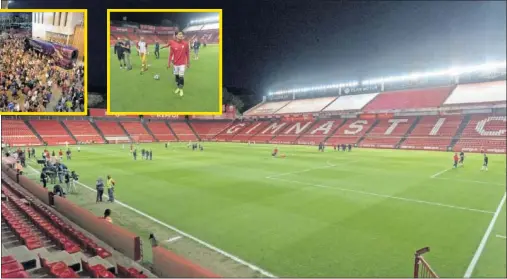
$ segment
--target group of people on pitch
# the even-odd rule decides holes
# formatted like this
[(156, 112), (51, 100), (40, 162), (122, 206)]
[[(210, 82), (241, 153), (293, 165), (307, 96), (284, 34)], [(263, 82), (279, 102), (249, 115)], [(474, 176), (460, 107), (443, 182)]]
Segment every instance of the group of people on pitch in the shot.
[[(461, 151), (458, 158), (458, 152), (455, 152), (453, 159), (454, 161), (453, 168), (457, 168), (458, 166), (458, 165), (462, 167), (464, 166), (464, 159), (465, 155), (463, 151)], [(483, 165), (481, 169), (483, 171), (488, 171), (488, 157), (486, 153), (483, 153)]]

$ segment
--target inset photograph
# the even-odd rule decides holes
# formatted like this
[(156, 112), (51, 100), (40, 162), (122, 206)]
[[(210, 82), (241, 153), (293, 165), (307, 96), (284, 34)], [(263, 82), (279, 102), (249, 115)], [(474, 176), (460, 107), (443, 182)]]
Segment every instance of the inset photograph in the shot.
[(108, 114), (118, 115), (125, 114), (158, 115), (168, 114), (177, 115), (218, 115), (222, 113), (222, 83), (221, 9), (212, 10), (108, 10), (108, 33), (109, 38), (108, 59)]
[(0, 114), (5, 115), (87, 115), (87, 70), (86, 63), (87, 41), (87, 10), (58, 9), (48, 10), (9, 10), (0, 10)]

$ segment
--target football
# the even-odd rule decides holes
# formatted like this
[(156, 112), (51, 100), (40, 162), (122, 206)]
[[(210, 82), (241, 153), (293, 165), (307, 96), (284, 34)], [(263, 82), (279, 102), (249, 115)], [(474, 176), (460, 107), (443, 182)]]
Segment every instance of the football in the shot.
[(154, 77), (155, 80), (159, 80), (160, 77), (157, 73)]

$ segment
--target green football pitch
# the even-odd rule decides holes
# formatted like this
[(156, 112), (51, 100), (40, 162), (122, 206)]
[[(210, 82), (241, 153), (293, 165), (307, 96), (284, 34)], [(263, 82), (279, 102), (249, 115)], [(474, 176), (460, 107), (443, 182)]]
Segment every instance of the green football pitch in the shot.
[[(411, 277), (413, 271), (414, 251), (429, 245), (431, 251), (424, 256), (440, 277), (463, 277), (469, 269), (474, 277), (506, 277), (506, 214), (505, 201), (506, 155), (490, 155), (489, 171), (481, 171), (482, 159), (481, 154), (467, 154), (464, 167), (452, 169), (452, 153), (416, 151), (361, 149), (345, 152), (328, 149), (322, 153), (312, 146), (277, 146), (285, 158), (272, 158), (270, 153), (275, 146), (231, 143), (204, 143), (204, 151), (192, 151), (183, 143), (171, 143), (166, 150), (162, 142), (137, 145), (138, 150), (144, 148), (153, 150), (153, 161), (133, 160), (128, 145), (84, 145), (79, 153), (73, 145), (73, 159), (64, 163), (81, 175), (77, 193), (67, 197), (98, 215), (106, 208), (112, 208), (114, 222), (140, 235), (143, 240), (144, 261), (150, 262), (151, 258), (147, 237), (152, 231), (164, 246), (225, 277), (276, 275), (286, 277)], [(110, 174), (116, 181), (117, 203), (95, 203), (95, 180)], [(27, 176), (37, 179), (34, 162), (30, 165)], [(59, 147), (49, 147), (56, 152)]]
[[(129, 71), (120, 68), (119, 62), (112, 48), (110, 58), (110, 111), (115, 112), (217, 112), (222, 111), (219, 102), (219, 45), (209, 45), (199, 50), (199, 60), (195, 60), (191, 52), (191, 67), (185, 71), (185, 77), (184, 96), (182, 97), (174, 93), (176, 86), (172, 68), (167, 69), (168, 57), (169, 53), (167, 49), (160, 50), (160, 59), (156, 59), (152, 47), (147, 58), (149, 68), (142, 76), (140, 72), (141, 61), (136, 52), (131, 55), (133, 70)], [(159, 80), (153, 79), (156, 74), (160, 76)]]

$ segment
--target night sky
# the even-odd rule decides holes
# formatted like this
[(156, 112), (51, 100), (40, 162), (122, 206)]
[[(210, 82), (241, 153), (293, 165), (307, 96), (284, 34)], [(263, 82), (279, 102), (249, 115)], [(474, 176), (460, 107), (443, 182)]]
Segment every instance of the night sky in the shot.
[(250, 0), (225, 1), (205, 0), (189, 0), (179, 1), (111, 0), (91, 1), (17, 0), (9, 7), (14, 8), (89, 8), (89, 38), (94, 38), (89, 45), (89, 73), (91, 90), (105, 92), (106, 80), (106, 52), (108, 39), (106, 35), (106, 8), (223, 8), (223, 20), (224, 86), (246, 88), (263, 95), (269, 90), (325, 83), (333, 83), (402, 74), (412, 71), (439, 69), (457, 65), (470, 65), (506, 59), (506, 1), (442, 1), (410, 2), (394, 1), (370, 2), (303, 0), (258, 1)]

